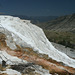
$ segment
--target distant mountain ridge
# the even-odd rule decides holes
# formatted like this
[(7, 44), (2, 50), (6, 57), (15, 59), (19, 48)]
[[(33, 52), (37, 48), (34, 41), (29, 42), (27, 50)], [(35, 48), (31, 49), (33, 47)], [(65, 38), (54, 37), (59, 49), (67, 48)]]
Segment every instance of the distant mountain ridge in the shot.
[(19, 15), (13, 15), (11, 16), (22, 18), (20, 19), (32, 20), (30, 21), (34, 24), (37, 24), (49, 21), (57, 18), (59, 16), (31, 16)]
[(70, 31), (75, 32), (75, 13), (73, 14), (59, 17), (54, 20), (49, 21), (44, 23), (39, 24), (40, 27), (47, 30), (61, 31)]

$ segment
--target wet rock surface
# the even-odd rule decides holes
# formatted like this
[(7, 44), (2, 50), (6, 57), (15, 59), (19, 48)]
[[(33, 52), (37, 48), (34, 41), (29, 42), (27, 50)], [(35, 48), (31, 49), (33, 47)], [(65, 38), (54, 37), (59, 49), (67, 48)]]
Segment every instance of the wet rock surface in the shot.
[(30, 63), (26, 64), (23, 64), (13, 65), (10, 67), (14, 70), (16, 70), (20, 72), (24, 75), (26, 74), (29, 75), (41, 75), (45, 74), (45, 73), (49, 75), (49, 71), (44, 69), (40, 66), (38, 65), (33, 64), (35, 63)]
[(27, 63), (29, 64), (24, 64), (12, 65), (11, 68), (18, 71), (22, 73), (27, 73), (35, 71), (35, 69), (33, 65), (35, 64), (32, 63)]

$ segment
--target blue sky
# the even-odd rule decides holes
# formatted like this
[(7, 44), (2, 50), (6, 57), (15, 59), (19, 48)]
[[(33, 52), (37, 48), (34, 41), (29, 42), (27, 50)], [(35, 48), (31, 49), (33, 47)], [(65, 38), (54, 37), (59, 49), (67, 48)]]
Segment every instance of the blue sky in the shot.
[(20, 15), (35, 16), (57, 16), (66, 15), (70, 14), (75, 13), (75, 0), (0, 0), (0, 13), (3, 13), (13, 15), (13, 14)]

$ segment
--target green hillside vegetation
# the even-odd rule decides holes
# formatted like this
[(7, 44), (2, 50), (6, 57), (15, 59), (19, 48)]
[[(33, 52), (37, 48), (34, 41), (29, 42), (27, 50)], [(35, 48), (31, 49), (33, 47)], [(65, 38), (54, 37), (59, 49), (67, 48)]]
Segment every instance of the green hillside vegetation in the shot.
[(75, 12), (74, 14), (63, 16), (61, 16), (53, 20), (47, 22), (39, 23), (38, 26), (42, 28), (44, 31), (48, 39), (52, 42), (53, 42), (64, 45), (66, 47), (74, 48), (75, 50)]
[(65, 45), (65, 47), (67, 47), (74, 48), (75, 50), (75, 34), (71, 32), (66, 32), (68, 31), (64, 32), (66, 31), (60, 32), (56, 31), (44, 30), (44, 31), (46, 35), (49, 40), (49, 41), (54, 42), (60, 44)]

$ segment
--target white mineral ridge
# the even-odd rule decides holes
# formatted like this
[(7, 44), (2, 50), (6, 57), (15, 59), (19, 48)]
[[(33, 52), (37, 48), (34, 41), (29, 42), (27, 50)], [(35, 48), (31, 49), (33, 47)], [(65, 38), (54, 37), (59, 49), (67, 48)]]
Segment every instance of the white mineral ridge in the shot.
[(0, 71), (0, 73), (5, 73), (9, 75), (23, 75), (21, 73), (15, 70), (10, 69), (6, 69), (6, 71)]
[[(53, 59), (57, 61), (62, 62), (71, 67), (74, 67), (75, 69), (75, 60), (70, 58), (65, 54), (61, 52), (54, 48), (54, 47), (49, 41), (46, 37), (42, 29), (38, 27), (37, 26), (32, 24), (33, 23), (29, 23), (31, 22), (27, 20), (21, 20), (21, 19), (17, 17), (7, 16), (0, 16), (0, 19), (1, 23), (0, 23), (2, 27), (3, 27), (10, 32), (11, 32), (13, 38), (16, 44), (18, 41), (18, 43), (23, 44), (25, 43), (26, 46), (33, 48), (33, 50), (38, 51), (40, 53), (46, 54)], [(18, 36), (18, 38), (15, 37)], [(21, 40), (19, 40), (20, 37)]]
[(2, 64), (2, 60), (6, 61), (6, 64), (11, 65), (22, 63), (27, 63), (27, 61), (19, 59), (18, 57), (13, 56), (9, 55), (6, 51), (0, 51), (0, 64)]

